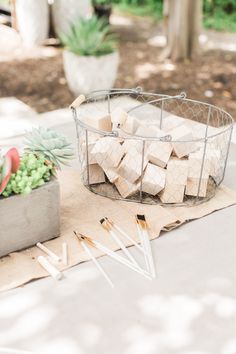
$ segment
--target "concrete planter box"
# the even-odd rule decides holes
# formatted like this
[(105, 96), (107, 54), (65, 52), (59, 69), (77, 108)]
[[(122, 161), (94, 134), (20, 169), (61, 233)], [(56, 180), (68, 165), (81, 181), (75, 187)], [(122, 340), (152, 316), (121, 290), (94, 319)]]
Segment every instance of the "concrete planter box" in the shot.
[(106, 55), (97, 57), (93, 56), (79, 56), (69, 51), (65, 50), (63, 52), (63, 61), (65, 74), (69, 88), (77, 97), (80, 93), (87, 94), (96, 90), (111, 89), (115, 82), (117, 74), (119, 63), (119, 53), (115, 52), (111, 54)]
[(41, 187), (32, 191), (29, 195), (24, 196), (18, 195), (0, 199), (0, 257), (8, 254), (34, 245), (38, 242), (42, 242), (59, 236), (60, 232), (60, 192), (58, 180), (53, 178), (53, 180)]

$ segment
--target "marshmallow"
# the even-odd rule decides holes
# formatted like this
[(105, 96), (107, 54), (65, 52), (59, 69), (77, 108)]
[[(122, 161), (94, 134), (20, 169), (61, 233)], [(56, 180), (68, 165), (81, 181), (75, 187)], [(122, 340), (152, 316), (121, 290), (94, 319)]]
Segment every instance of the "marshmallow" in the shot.
[(166, 174), (165, 170), (159, 167), (152, 164), (148, 163), (143, 177), (142, 184), (142, 191), (146, 193), (150, 194), (154, 196), (158, 193), (164, 188), (165, 184), (165, 178)]
[(82, 119), (84, 123), (98, 130), (103, 131), (111, 132), (112, 130), (111, 117), (110, 115), (102, 116), (97, 116), (93, 115), (95, 116), (91, 116), (83, 118)]
[[(204, 151), (205, 150), (201, 149), (200, 150), (196, 152), (189, 155), (189, 169), (186, 190), (186, 195), (195, 196), (205, 197), (207, 192), (207, 188), (209, 177), (209, 175), (212, 169), (212, 165), (210, 157), (207, 153), (207, 149), (205, 157), (203, 165), (203, 155)], [(200, 181), (200, 176), (201, 178), (201, 183), (199, 192), (199, 196), (198, 194), (198, 190)]]
[(189, 177), (188, 176), (187, 183), (185, 194), (187, 195), (194, 196), (205, 197), (207, 193), (208, 179), (209, 178), (202, 177), (201, 182), (199, 193), (198, 195), (199, 182), (200, 180), (199, 178)]
[(159, 195), (161, 202), (166, 204), (171, 203), (182, 203), (184, 198), (185, 185), (171, 184), (166, 184), (164, 189), (161, 191)]
[(111, 121), (113, 125), (113, 127), (116, 126), (114, 127), (122, 126), (126, 121), (128, 116), (127, 112), (122, 109), (118, 107), (116, 109), (111, 112)]
[(206, 178), (208, 178), (210, 172), (211, 166), (211, 162), (206, 153), (203, 165), (203, 150), (199, 150), (197, 151), (189, 154), (188, 164), (189, 166), (188, 176), (191, 178), (200, 178), (201, 174), (201, 169), (202, 171), (202, 176)]
[(207, 152), (207, 157), (210, 161), (210, 175), (215, 178), (218, 177), (220, 178), (222, 176), (220, 176), (222, 172), (221, 159), (221, 151), (217, 149), (208, 149)]
[(126, 198), (137, 193), (139, 189), (140, 184), (138, 183), (131, 183), (123, 178), (121, 177), (119, 177), (117, 181), (116, 180), (115, 185), (118, 190), (120, 194), (123, 198)]
[(137, 136), (145, 137), (150, 138), (159, 138), (163, 137), (167, 135), (163, 130), (161, 130), (156, 126), (154, 126), (148, 127), (144, 125), (140, 125), (136, 131), (135, 134)]
[[(136, 154), (128, 153), (127, 153), (121, 163), (118, 169), (118, 174), (125, 179), (127, 179), (130, 183), (134, 183), (141, 176), (142, 172), (141, 170), (142, 166), (142, 154), (134, 153)], [(143, 170), (144, 170), (148, 162), (148, 161), (145, 155), (144, 157), (143, 166)]]
[(154, 164), (163, 168), (164, 168), (169, 160), (170, 156), (172, 152), (172, 146), (170, 143), (161, 141), (157, 142), (152, 141), (149, 145), (147, 153), (147, 157), (150, 162)]
[(162, 123), (162, 129), (166, 132), (168, 132), (176, 128), (184, 123), (185, 119), (177, 116), (171, 114), (163, 118)]
[(97, 141), (90, 154), (91, 158), (96, 160), (97, 163), (105, 169), (113, 168), (118, 166), (124, 154), (124, 150), (122, 146), (117, 140), (116, 138), (107, 137), (103, 137)]
[[(212, 148), (211, 146), (207, 146), (206, 149), (205, 153), (204, 166), (204, 170), (207, 168), (210, 175), (214, 177), (216, 177), (220, 174), (220, 170), (221, 166), (220, 167), (221, 157), (221, 151), (218, 149)], [(189, 159), (195, 159), (194, 163), (196, 163), (198, 158), (198, 164), (201, 168), (201, 166), (203, 159), (204, 153), (204, 149), (203, 147), (200, 149), (195, 153), (193, 153), (189, 155)]]
[[(122, 145), (124, 149), (124, 152), (127, 153), (133, 154), (134, 157), (138, 152), (138, 154), (142, 153), (143, 147), (143, 141), (140, 139), (125, 139), (124, 144)], [(146, 142), (145, 145), (146, 147)]]
[(124, 133), (131, 134), (133, 134), (138, 125), (139, 124), (137, 119), (135, 117), (128, 115), (126, 120), (123, 124), (122, 126), (122, 130), (120, 132), (121, 137), (123, 133), (124, 136)]
[(183, 124), (168, 132), (172, 137), (172, 144), (175, 155), (180, 158), (187, 156), (196, 149), (196, 144), (191, 141), (192, 139), (193, 141), (193, 136), (192, 132), (188, 127)]
[(166, 179), (166, 183), (171, 185), (173, 184), (182, 185), (182, 186), (186, 185), (187, 181), (188, 173), (188, 160), (183, 160), (173, 157), (169, 160), (169, 161), (167, 165)]
[[(95, 145), (95, 142), (89, 142), (88, 145), (88, 164), (93, 164), (97, 163), (97, 162), (94, 155), (91, 155), (91, 152)], [(86, 162), (87, 156), (86, 147), (86, 143), (84, 142), (82, 142), (80, 146), (81, 148), (81, 153), (85, 162)]]
[(117, 169), (115, 168), (107, 168), (109, 169), (104, 169), (104, 171), (108, 179), (111, 183), (115, 183), (118, 180), (119, 176), (117, 172)]
[[(83, 179), (86, 185), (91, 184), (95, 184), (104, 183), (105, 181), (105, 176), (103, 171), (101, 167), (97, 164), (92, 164), (88, 166), (90, 168), (87, 170), (87, 168), (84, 168), (82, 174)], [(87, 171), (88, 172), (89, 171), (89, 176), (88, 175)], [(90, 178), (89, 179), (88, 181), (88, 177)]]

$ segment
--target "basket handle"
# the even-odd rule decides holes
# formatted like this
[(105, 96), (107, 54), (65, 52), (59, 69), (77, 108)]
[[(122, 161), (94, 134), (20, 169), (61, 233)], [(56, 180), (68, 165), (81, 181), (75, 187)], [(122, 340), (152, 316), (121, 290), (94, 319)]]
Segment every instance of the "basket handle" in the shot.
[(85, 100), (86, 99), (84, 95), (79, 95), (72, 103), (70, 106), (71, 109), (75, 109), (79, 107)]

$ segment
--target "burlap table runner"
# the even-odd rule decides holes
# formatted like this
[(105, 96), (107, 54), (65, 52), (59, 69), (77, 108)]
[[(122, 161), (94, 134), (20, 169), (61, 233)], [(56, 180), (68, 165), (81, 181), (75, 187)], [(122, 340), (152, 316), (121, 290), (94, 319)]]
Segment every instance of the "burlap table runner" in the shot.
[[(202, 217), (215, 211), (227, 207), (236, 203), (236, 192), (224, 186), (221, 186), (213, 199), (201, 205), (190, 207), (185, 207), (165, 208), (160, 206), (150, 205), (144, 205), (111, 200), (94, 194), (86, 189), (81, 183), (78, 171), (68, 170), (60, 173), (59, 177), (61, 188), (61, 237), (47, 242), (46, 245), (56, 253), (60, 255), (62, 242), (66, 241), (68, 245), (69, 263), (67, 267), (60, 264), (59, 268), (62, 270), (69, 268), (81, 262), (88, 260), (88, 257), (73, 234), (73, 230), (89, 235), (98, 240), (113, 250), (117, 250), (118, 247), (100, 225), (99, 220), (105, 216), (109, 217), (130, 234), (134, 237), (137, 237), (134, 215), (138, 213), (145, 214), (151, 230), (150, 235), (152, 239), (157, 238), (161, 231), (169, 231), (179, 226), (184, 222)], [(0, 259), (0, 291), (10, 289), (24, 284), (34, 279), (45, 277), (46, 273), (37, 262), (37, 256), (42, 255), (41, 251), (35, 247), (19, 252), (13, 253), (6, 257)], [(94, 249), (94, 254), (99, 257), (103, 254), (99, 251)], [(125, 241), (126, 245), (130, 243)]]

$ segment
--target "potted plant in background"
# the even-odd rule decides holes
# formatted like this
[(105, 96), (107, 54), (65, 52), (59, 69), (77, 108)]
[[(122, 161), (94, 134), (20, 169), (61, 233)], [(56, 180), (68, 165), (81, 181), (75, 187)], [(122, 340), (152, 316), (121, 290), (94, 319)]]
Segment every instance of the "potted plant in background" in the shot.
[(49, 31), (49, 9), (48, 0), (15, 0), (15, 7), (17, 27), (24, 44), (31, 46), (38, 45), (42, 45), (48, 37)]
[(111, 31), (110, 25), (105, 21), (94, 16), (89, 19), (84, 19), (80, 18), (72, 24), (69, 31), (60, 36), (61, 41), (65, 49), (63, 53), (63, 58), (65, 75), (70, 89), (75, 95), (79, 95), (81, 93), (87, 94), (94, 90), (109, 89), (113, 87), (117, 74), (119, 62), (119, 55), (117, 49), (117, 38)]
[(0, 157), (0, 257), (43, 241), (59, 236), (60, 232), (60, 196), (59, 185), (56, 176), (56, 171), (62, 164), (66, 164), (73, 155), (73, 151), (70, 144), (65, 137), (51, 130), (40, 128), (34, 130), (26, 136), (26, 148), (21, 157), (15, 148), (10, 149), (5, 155)]
[(100, 18), (105, 18), (107, 21), (108, 23), (112, 12), (112, 6), (111, 1), (107, 0), (94, 0), (92, 1), (95, 15)]

